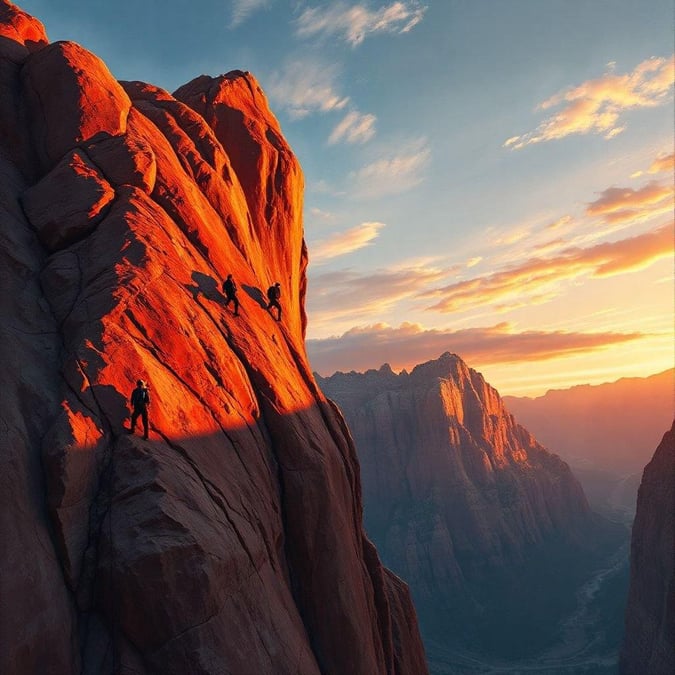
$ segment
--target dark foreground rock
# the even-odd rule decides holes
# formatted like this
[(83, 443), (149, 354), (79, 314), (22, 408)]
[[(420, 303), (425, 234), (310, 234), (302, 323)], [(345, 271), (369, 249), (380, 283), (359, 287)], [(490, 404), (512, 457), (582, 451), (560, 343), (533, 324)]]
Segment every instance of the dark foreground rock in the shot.
[(675, 423), (664, 436), (649, 464), (645, 467), (638, 495), (637, 510), (632, 532), (630, 589), (626, 611), (626, 627), (620, 666), (621, 675), (668, 675), (675, 672)]

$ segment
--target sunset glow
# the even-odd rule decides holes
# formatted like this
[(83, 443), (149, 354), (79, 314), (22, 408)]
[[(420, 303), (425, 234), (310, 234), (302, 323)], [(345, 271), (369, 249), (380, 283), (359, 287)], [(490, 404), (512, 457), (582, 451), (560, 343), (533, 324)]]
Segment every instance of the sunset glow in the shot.
[(143, 79), (171, 91), (203, 72), (214, 75), (239, 67), (257, 76), (305, 173), (305, 236), (309, 250), (307, 348), (312, 367), (324, 376), (338, 370), (377, 368), (387, 361), (396, 370), (455, 351), (503, 394), (540, 394), (548, 389), (648, 375), (673, 367), (674, 109), (673, 5), (670, 0), (653, 0), (648, 11), (632, 0), (614, 1), (610, 17), (604, 3), (546, 2), (445, 2), (348, 0), (332, 3), (243, 0), (201, 3), (199, 19), (186, 30), (184, 6), (167, 1), (158, 32), (154, 10), (123, 1), (111, 8), (67, 0), (55, 6), (47, 0), (30, 0), (21, 4), (49, 25), (51, 40), (72, 39), (99, 53), (118, 79)]

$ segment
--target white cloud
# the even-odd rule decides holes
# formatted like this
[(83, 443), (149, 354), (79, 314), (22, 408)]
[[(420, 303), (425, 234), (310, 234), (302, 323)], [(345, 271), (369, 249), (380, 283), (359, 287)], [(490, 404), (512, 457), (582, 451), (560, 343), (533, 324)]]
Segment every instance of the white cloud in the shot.
[(331, 65), (323, 65), (316, 61), (296, 61), (287, 62), (283, 69), (272, 74), (266, 87), (267, 93), (274, 102), (285, 109), (292, 118), (299, 119), (316, 112), (326, 112), (343, 109), (349, 101), (349, 97), (343, 96), (337, 91), (335, 84), (338, 74), (336, 67)]
[(416, 143), (409, 149), (398, 154), (382, 157), (356, 171), (349, 174), (349, 179), (352, 186), (351, 192), (357, 197), (370, 198), (399, 193), (409, 189), (421, 183), (424, 178), (424, 172), (430, 159), (431, 153), (425, 139)]
[(343, 140), (351, 144), (360, 143), (364, 143), (371, 139), (375, 134), (375, 130), (376, 116), (371, 114), (362, 114), (357, 111), (350, 111), (334, 129), (331, 134), (328, 141), (331, 145)]
[(378, 33), (406, 33), (422, 20), (427, 7), (414, 0), (396, 1), (378, 9), (372, 9), (366, 4), (347, 5), (343, 2), (335, 2), (323, 7), (306, 8), (297, 21), (297, 35), (301, 37), (330, 36), (338, 36), (354, 47), (362, 43), (367, 35)]
[(310, 263), (320, 264), (330, 259), (356, 251), (370, 244), (379, 236), (379, 232), (386, 224), (378, 222), (366, 222), (342, 232), (336, 233), (309, 246)]
[(259, 9), (266, 8), (270, 5), (270, 0), (233, 0), (232, 7), (232, 17), (230, 25), (231, 28), (236, 28), (247, 20), (249, 16)]

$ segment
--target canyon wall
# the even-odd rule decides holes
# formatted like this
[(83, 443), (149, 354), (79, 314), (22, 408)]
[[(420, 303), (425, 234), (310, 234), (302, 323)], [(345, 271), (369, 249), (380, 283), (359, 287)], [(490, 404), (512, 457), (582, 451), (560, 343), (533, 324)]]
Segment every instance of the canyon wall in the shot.
[(503, 650), (526, 650), (540, 638), (534, 634), (547, 623), (550, 639), (558, 621), (582, 575), (581, 568), (590, 566), (589, 549), (607, 535), (604, 525), (590, 512), (584, 493), (565, 462), (547, 450), (508, 413), (497, 391), (456, 355), (448, 354), (396, 375), (388, 366), (362, 373), (337, 373), (327, 378), (316, 377), (322, 390), (341, 408), (352, 432), (361, 463), (367, 533), (374, 539), (386, 563), (410, 584), (426, 636), (437, 636), (446, 641), (465, 635), (465, 643), (487, 649), (501, 641)]
[[(252, 74), (236, 71), (215, 78), (200, 76), (172, 94), (146, 83), (116, 81), (100, 58), (73, 42), (50, 43), (41, 24), (7, 0), (0, 0), (0, 194), (1, 356), (0, 535), (4, 548), (0, 578), (0, 669), (3, 674), (211, 673), (328, 674), (426, 673), (414, 608), (404, 583), (384, 568), (363, 531), (359, 465), (342, 417), (317, 388), (304, 352), (306, 264), (302, 227), (302, 172)], [(150, 439), (129, 434), (128, 398), (138, 378), (150, 382)], [(219, 288), (228, 273), (239, 283), (240, 316), (234, 316)], [(265, 289), (277, 280), (281, 284), (283, 316), (279, 322), (266, 310)]]
[(675, 672), (675, 422), (662, 440), (644, 471), (638, 494), (637, 510), (632, 532), (630, 589), (626, 611), (626, 628), (619, 671), (624, 675), (668, 675)]

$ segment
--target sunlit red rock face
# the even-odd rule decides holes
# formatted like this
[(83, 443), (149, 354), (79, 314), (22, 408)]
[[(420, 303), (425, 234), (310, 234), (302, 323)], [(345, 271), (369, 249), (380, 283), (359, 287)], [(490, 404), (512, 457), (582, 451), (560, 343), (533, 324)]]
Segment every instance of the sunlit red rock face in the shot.
[[(148, 84), (116, 82), (100, 59), (72, 42), (49, 44), (41, 25), (6, 0), (0, 0), (0, 218), (2, 447), (0, 453), (0, 539), (4, 544), (0, 577), (0, 671), (5, 675), (32, 673), (303, 673), (425, 673), (426, 669), (414, 611), (405, 585), (384, 568), (363, 532), (358, 463), (343, 419), (317, 389), (304, 354), (305, 253), (301, 226), (302, 172), (252, 75), (240, 72), (192, 81), (173, 96)], [(138, 377), (151, 383), (150, 440), (126, 434), (128, 397)], [(218, 289), (228, 272), (239, 282), (242, 315), (235, 318)], [(265, 309), (264, 290), (276, 280), (282, 285), (283, 320), (277, 323)]]
[(637, 510), (632, 532), (630, 589), (626, 611), (626, 629), (622, 651), (620, 669), (621, 675), (668, 675), (675, 672), (675, 440), (675, 422), (669, 432), (665, 434), (652, 459), (645, 468), (638, 494)]
[[(316, 378), (324, 393), (339, 405), (352, 432), (361, 462), (366, 527), (388, 564), (410, 584), (421, 615), (428, 617), (427, 625), (436, 625), (452, 615), (458, 621), (457, 608), (462, 605), (467, 631), (471, 630), (470, 616), (489, 613), (480, 609), (484, 599), (477, 595), (490, 579), (494, 594), (507, 592), (508, 578), (500, 588), (494, 574), (518, 569), (529, 557), (533, 549), (555, 536), (573, 539), (591, 518), (583, 491), (564, 462), (544, 449), (505, 409), (497, 392), (457, 356), (446, 353), (438, 359), (417, 366), (409, 373), (396, 374), (387, 366), (364, 373), (337, 373), (328, 378)], [(541, 580), (517, 578), (513, 581), (526, 593), (517, 600), (521, 610), (531, 604)], [(552, 569), (542, 572), (556, 578)]]

